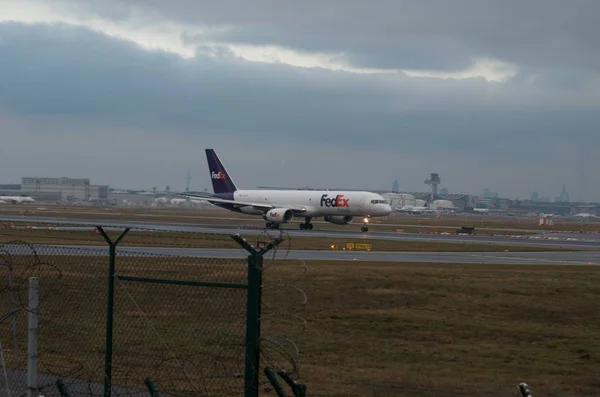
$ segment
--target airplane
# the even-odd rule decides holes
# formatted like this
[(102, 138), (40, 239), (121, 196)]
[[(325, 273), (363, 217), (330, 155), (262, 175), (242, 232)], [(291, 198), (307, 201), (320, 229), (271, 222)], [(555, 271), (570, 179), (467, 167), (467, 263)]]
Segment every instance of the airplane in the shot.
[(435, 211), (426, 206), (417, 206), (405, 205), (407, 206), (403, 206), (397, 210), (397, 212), (404, 213), (414, 214), (431, 213), (435, 212)]
[(0, 202), (6, 203), (17, 204), (35, 202), (35, 201), (32, 197), (26, 196), (6, 196), (0, 195)]
[(589, 213), (577, 213), (571, 216), (579, 218), (597, 218), (597, 216), (593, 214)]
[(185, 193), (177, 193), (181, 196), (202, 199), (222, 208), (235, 212), (262, 216), (266, 221), (266, 227), (272, 229), (278, 229), (281, 224), (288, 223), (298, 216), (304, 218), (305, 222), (300, 224), (300, 230), (312, 230), (314, 226), (311, 222), (313, 218), (323, 217), (326, 222), (341, 225), (351, 224), (355, 217), (363, 217), (364, 224), (361, 228), (362, 233), (368, 231), (368, 224), (371, 218), (389, 215), (392, 211), (390, 204), (379, 194), (363, 191), (296, 190), (238, 190), (235, 184), (216, 153), (213, 149), (205, 149), (214, 194), (200, 195)]
[(202, 204), (206, 203), (206, 200), (204, 199), (201, 200), (196, 198), (192, 199), (193, 198), (173, 198), (169, 199), (168, 197), (158, 197), (153, 200), (153, 203), (161, 205), (169, 204), (174, 205), (181, 205), (190, 203), (193, 204)]

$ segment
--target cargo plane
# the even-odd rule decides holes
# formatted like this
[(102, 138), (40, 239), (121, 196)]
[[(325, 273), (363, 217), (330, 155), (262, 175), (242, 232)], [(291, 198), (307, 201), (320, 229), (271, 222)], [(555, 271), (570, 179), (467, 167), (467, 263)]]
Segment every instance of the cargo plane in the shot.
[(238, 190), (226, 169), (213, 149), (205, 149), (214, 195), (197, 195), (185, 193), (179, 193), (182, 197), (199, 198), (225, 209), (235, 212), (260, 216), (266, 219), (266, 228), (277, 229), (283, 224), (291, 222), (295, 218), (304, 218), (304, 222), (299, 224), (301, 230), (312, 230), (314, 226), (311, 222), (313, 218), (322, 217), (327, 222), (340, 225), (351, 224), (356, 216), (362, 218), (364, 223), (361, 228), (361, 232), (367, 232), (370, 218), (389, 215), (392, 211), (390, 204), (379, 194), (363, 191), (341, 191), (317, 190), (313, 191), (299, 190)]

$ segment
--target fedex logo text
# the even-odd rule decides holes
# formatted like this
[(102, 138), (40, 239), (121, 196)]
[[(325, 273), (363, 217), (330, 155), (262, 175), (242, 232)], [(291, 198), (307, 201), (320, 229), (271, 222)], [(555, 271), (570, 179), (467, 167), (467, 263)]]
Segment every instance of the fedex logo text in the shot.
[(218, 172), (211, 172), (211, 178), (214, 179), (225, 179), (226, 176), (224, 172), (220, 171)]
[(325, 194), (321, 196), (320, 206), (332, 207), (336, 207), (345, 208), (349, 207), (349, 199), (345, 199), (343, 195), (338, 195), (334, 198), (329, 198), (327, 194)]

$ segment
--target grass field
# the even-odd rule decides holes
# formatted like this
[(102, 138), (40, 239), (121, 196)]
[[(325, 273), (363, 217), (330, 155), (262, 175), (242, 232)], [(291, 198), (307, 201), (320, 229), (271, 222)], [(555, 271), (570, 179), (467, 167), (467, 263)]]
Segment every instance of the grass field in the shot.
[[(0, 209), (0, 215), (15, 216), (34, 216), (63, 217), (77, 219), (111, 219), (158, 222), (249, 225), (259, 226), (265, 223), (260, 217), (232, 213), (218, 209), (203, 210), (185, 209), (171, 209), (143, 207), (94, 207), (55, 205), (2, 205)], [(499, 217), (480, 215), (445, 215), (439, 219), (433, 216), (401, 215), (392, 215), (387, 217), (374, 219), (372, 225), (376, 230), (393, 231), (399, 228), (409, 232), (437, 229), (443, 231), (452, 231), (461, 226), (473, 226), (479, 229), (478, 233), (487, 234), (506, 233), (507, 229), (513, 234), (528, 234), (532, 231), (566, 231), (581, 232), (600, 231), (600, 220), (564, 220), (556, 217), (554, 226), (538, 226), (536, 218), (514, 217)], [(360, 230), (360, 219), (355, 219), (356, 224), (341, 226), (318, 222), (318, 228), (331, 229)], [(290, 227), (297, 228), (297, 224), (293, 223)], [(382, 223), (393, 226), (378, 226)]]
[(302, 351), (303, 373), (313, 392), (331, 396), (362, 396), (369, 395), (402, 396), (474, 395), (479, 396), (514, 396), (517, 382), (526, 381), (531, 385), (534, 396), (596, 396), (600, 387), (598, 377), (600, 370), (600, 318), (597, 314), (597, 300), (600, 293), (600, 269), (577, 267), (550, 268), (532, 267), (426, 264), (328, 263), (309, 263), (309, 270), (301, 284), (309, 297), (305, 315), (309, 322), (307, 331), (299, 341)]
[[(307, 262), (305, 273), (297, 261), (267, 263), (264, 280), (263, 338), (281, 340), (281, 334), (298, 344), (301, 380), (313, 396), (515, 396), (517, 382), (528, 381), (535, 396), (579, 397), (596, 395), (599, 388), (600, 358), (600, 316), (596, 315), (600, 290), (600, 268), (590, 267), (496, 266), (429, 264), (389, 264), (358, 262)], [(183, 395), (198, 395), (199, 389), (232, 396), (244, 380), (232, 376), (242, 371), (245, 291), (208, 288), (138, 284), (117, 281), (115, 325), (115, 382), (121, 385), (139, 385), (143, 378), (150, 375), (165, 392), (178, 390)], [(32, 257), (12, 258), (18, 274), (14, 282), (21, 282), (29, 275), (40, 275), (42, 288), (41, 361), (45, 369), (57, 372), (75, 371), (79, 378), (100, 380), (102, 372), (106, 258), (82, 257), (45, 257), (41, 252), (40, 263), (52, 263), (24, 272)], [(126, 257), (118, 259), (117, 274), (211, 281), (244, 282), (244, 261)], [(276, 361), (289, 368), (290, 364), (283, 357), (293, 349), (285, 348), (279, 359), (273, 355), (272, 344), (265, 343), (264, 362)], [(11, 346), (9, 322), (0, 323), (0, 335), (3, 346)], [(23, 365), (23, 355), (6, 352), (10, 366)], [(19, 317), (19, 336), (26, 333), (25, 316)], [(302, 289), (309, 299), (303, 304), (302, 296), (292, 285)], [(0, 299), (4, 313), (9, 299)], [(307, 321), (303, 330), (300, 316)], [(27, 344), (21, 336), (22, 349)]]
[[(439, 252), (503, 252), (507, 251), (530, 252), (555, 251), (568, 251), (572, 249), (555, 247), (528, 246), (476, 243), (470, 241), (460, 242), (439, 242), (399, 241), (375, 239), (346, 238), (302, 237), (285, 235), (285, 240), (279, 247), (283, 250), (291, 249), (298, 250), (321, 250), (342, 249), (349, 243), (371, 244), (371, 251), (416, 251)], [(122, 240), (121, 246), (148, 246), (210, 248), (239, 248), (238, 244), (227, 235), (175, 232), (149, 232), (133, 230)], [(106, 246), (105, 240), (99, 235), (92, 231), (52, 231), (40, 229), (0, 229), (0, 242), (15, 240), (21, 240), (33, 244), (95, 245)], [(251, 244), (255, 244), (259, 241), (267, 241), (279, 235), (277, 232), (270, 231), (270, 236), (260, 236), (248, 237)], [(119, 232), (109, 231), (109, 235), (113, 241), (118, 237)]]

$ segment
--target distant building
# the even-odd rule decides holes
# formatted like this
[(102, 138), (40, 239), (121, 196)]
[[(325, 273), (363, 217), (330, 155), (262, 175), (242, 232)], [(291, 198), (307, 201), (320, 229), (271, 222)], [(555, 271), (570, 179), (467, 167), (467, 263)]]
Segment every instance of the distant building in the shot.
[(505, 198), (496, 198), (495, 203), (495, 207), (498, 209), (504, 210), (508, 210), (512, 205), (512, 200)]
[(436, 210), (453, 210), (457, 207), (455, 207), (453, 202), (449, 200), (439, 199), (434, 201), (430, 204), (430, 208)]
[(531, 196), (531, 197), (530, 201), (535, 202), (543, 203), (547, 203), (551, 201), (549, 197), (541, 196), (540, 195), (538, 192), (533, 192)]
[(0, 184), (0, 190), (21, 190), (21, 185), (17, 184)]
[[(474, 208), (475, 204), (475, 197), (470, 195), (462, 194), (450, 194), (446, 195), (438, 194), (436, 199), (442, 200), (446, 200), (450, 201), (457, 210), (462, 211), (469, 208)], [(414, 196), (416, 200), (422, 200), (425, 202), (430, 202), (431, 192), (405, 192), (413, 196)]]
[(499, 197), (499, 194), (500, 193), (491, 191), (487, 188), (485, 188), (483, 194), (483, 198), (488, 199), (494, 199)]
[(587, 214), (595, 216), (599, 215), (598, 214), (598, 210), (600, 207), (600, 205), (591, 203), (589, 204), (584, 204), (574, 205), (572, 208), (571, 213), (572, 215), (579, 214)]
[(394, 208), (401, 208), (405, 206), (416, 206), (416, 201), (414, 196), (410, 194), (398, 193), (382, 193), (382, 197)]
[(562, 215), (567, 215), (573, 212), (573, 204), (568, 203), (550, 202), (539, 202), (528, 200), (513, 200), (509, 209), (513, 210), (526, 213), (537, 213), (542, 212), (547, 214)]
[(397, 193), (399, 190), (399, 184), (397, 180), (396, 179), (393, 183), (392, 190), (393, 192)]
[(475, 200), (475, 208), (479, 208), (494, 209), (495, 207), (496, 198), (490, 197), (477, 197)]
[(108, 199), (109, 186), (91, 185), (89, 178), (70, 178), (64, 177), (58, 178), (22, 177), (21, 190), (29, 193), (33, 196), (53, 196), (53, 198), (65, 201), (75, 201), (79, 200), (86, 201), (103, 201)]

